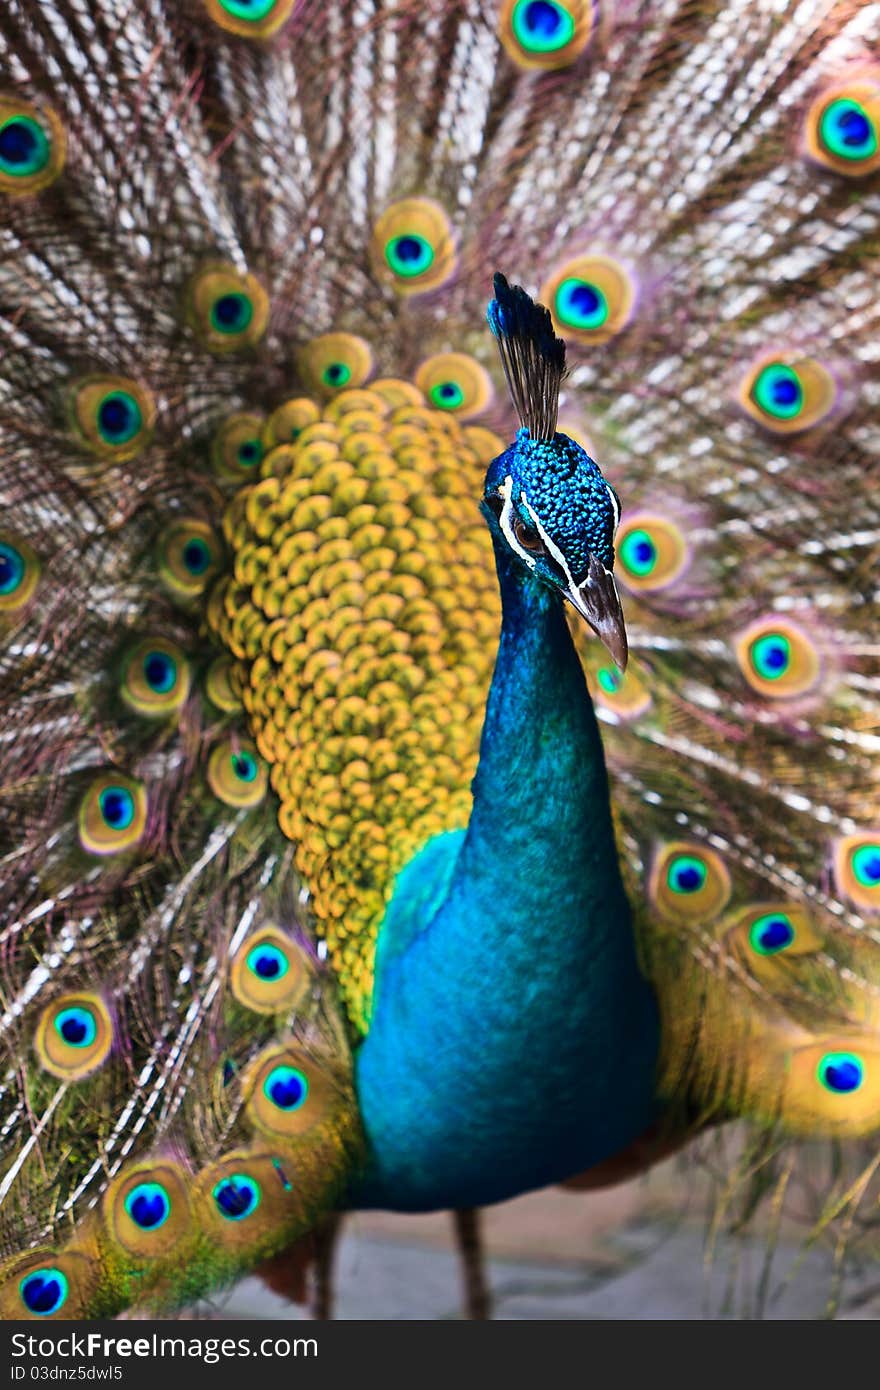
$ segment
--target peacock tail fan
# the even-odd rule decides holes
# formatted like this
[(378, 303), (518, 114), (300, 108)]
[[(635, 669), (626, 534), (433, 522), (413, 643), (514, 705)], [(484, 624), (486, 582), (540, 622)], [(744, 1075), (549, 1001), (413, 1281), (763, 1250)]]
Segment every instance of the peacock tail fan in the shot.
[(872, 1161), (824, 1202), (820, 1223), (850, 1212), (867, 1191), (880, 1121), (880, 679), (876, 577), (880, 538), (876, 369), (880, 96), (877, 7), (826, 0), (608, 3), (165, 0), (9, 0), (0, 16), (0, 441), (0, 1240), (3, 1316), (71, 1316), (180, 1305), (285, 1247), (341, 1202), (364, 1157), (351, 1057), (369, 1025), (376, 941), (397, 875), (432, 835), (465, 828), (501, 614), (490, 539), (477, 507), (485, 467), (515, 430), (484, 319), (491, 274), (500, 266), (537, 294), (569, 351), (557, 426), (599, 458), (622, 505), (615, 547), (631, 650), (624, 674), (580, 631), (575, 635), (603, 730), (622, 865), (664, 1028), (658, 1097), (695, 1127), (744, 1116), (756, 1126), (737, 1190), (779, 1195), (792, 1137), (866, 1140)]

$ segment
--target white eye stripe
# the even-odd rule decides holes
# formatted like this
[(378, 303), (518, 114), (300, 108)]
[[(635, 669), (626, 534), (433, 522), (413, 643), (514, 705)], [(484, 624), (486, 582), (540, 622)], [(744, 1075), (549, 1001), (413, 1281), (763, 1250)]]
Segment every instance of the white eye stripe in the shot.
[(510, 546), (525, 562), (530, 569), (534, 570), (536, 566), (535, 558), (517, 542), (512, 525), (512, 491), (513, 479), (509, 474), (505, 479), (499, 490), (504, 502), (499, 521), (505, 538)]
[(614, 532), (616, 533), (619, 525), (621, 513), (619, 503), (615, 493), (611, 487), (606, 482), (606, 485), (614, 513)]

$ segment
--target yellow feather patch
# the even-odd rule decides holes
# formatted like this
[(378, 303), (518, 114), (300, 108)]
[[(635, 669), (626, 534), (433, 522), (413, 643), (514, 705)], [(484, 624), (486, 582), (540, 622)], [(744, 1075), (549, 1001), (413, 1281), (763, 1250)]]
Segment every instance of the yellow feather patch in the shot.
[[(234, 557), (234, 576), (217, 584), (208, 611), (210, 626), (240, 661), (243, 698), (256, 746), (270, 765), (282, 832), (296, 845), (295, 862), (319, 935), (326, 939), (351, 1017), (362, 1028), (368, 1016), (376, 935), (397, 873), (433, 834), (467, 825), (483, 713), (500, 617), (490, 540), (474, 502), (484, 472), (474, 453), (474, 429), (408, 398), (393, 385), (390, 394), (380, 389), (342, 391), (292, 445), (281, 445), (263, 461), (273, 474), (239, 493), (227, 509), (223, 528)], [(479, 431), (480, 449), (494, 457), (504, 446), (490, 431)]]

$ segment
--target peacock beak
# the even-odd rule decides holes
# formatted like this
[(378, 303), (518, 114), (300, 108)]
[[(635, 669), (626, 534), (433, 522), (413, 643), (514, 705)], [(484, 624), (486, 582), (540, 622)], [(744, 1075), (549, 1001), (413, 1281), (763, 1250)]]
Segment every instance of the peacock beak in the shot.
[(628, 645), (624, 618), (619, 595), (613, 575), (591, 553), (587, 577), (580, 585), (568, 587), (564, 592), (566, 597), (587, 622), (604, 645), (619, 668), (625, 670), (628, 657)]

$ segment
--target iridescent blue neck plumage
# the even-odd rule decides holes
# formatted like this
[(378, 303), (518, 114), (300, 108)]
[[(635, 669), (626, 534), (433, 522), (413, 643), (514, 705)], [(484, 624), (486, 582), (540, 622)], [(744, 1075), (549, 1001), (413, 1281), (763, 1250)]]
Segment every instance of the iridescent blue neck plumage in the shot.
[(629, 909), (620, 877), (610, 815), (608, 785), (598, 728), (559, 598), (528, 574), (499, 546), (496, 553), (503, 604), (502, 636), (484, 726), (472, 816), (467, 831), (433, 840), (400, 876), (381, 932), (372, 1023), (356, 1059), (358, 1098), (370, 1149), (370, 1168), (356, 1191), (357, 1203), (416, 1209), (484, 1204), (563, 1178), (612, 1154), (645, 1129), (652, 1120), (657, 1021), (653, 998), (636, 965)]

